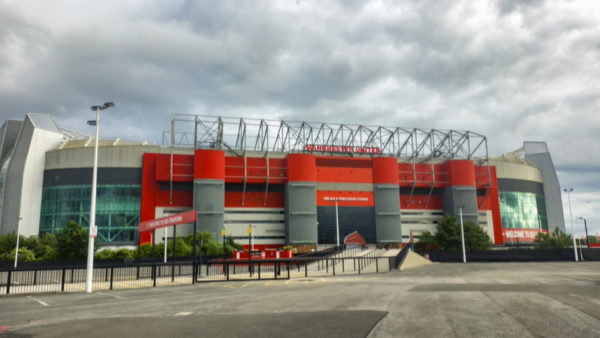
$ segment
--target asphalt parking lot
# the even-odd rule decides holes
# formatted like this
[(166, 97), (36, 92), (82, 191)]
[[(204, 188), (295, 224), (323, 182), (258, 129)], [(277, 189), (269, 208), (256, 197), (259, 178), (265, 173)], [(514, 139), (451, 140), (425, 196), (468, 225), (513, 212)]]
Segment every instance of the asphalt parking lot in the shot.
[(15, 337), (113, 336), (142, 337), (176, 336), (281, 337), (466, 337), (589, 337), (600, 336), (600, 263), (596, 262), (569, 263), (501, 263), (437, 264), (412, 270), (369, 275), (266, 281), (204, 283), (184, 286), (68, 294), (56, 294), (0, 297), (0, 335)]

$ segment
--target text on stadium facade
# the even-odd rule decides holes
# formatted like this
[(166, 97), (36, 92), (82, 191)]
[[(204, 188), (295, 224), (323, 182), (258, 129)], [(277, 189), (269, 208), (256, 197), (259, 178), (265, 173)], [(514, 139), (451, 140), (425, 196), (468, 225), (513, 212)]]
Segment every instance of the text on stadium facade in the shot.
[(306, 151), (330, 152), (345, 152), (358, 153), (373, 154), (377, 154), (381, 153), (380, 148), (374, 147), (366, 147), (344, 146), (340, 146), (318, 145), (306, 145), (305, 148)]

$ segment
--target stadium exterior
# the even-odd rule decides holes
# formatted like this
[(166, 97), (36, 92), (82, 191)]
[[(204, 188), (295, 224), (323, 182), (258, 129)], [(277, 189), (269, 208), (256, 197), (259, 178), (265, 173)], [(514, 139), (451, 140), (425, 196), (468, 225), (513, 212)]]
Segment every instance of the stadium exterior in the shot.
[[(564, 228), (560, 186), (545, 142), (525, 142), (521, 150), (493, 158), (488, 157), (486, 136), (468, 131), (446, 131), (200, 116), (173, 115), (170, 132), (163, 133), (164, 146), (115, 140), (100, 140), (96, 223), (100, 244), (127, 245), (162, 240), (162, 232), (138, 234), (137, 227), (140, 222), (195, 208), (198, 213), (198, 230), (212, 232), (219, 241), (223, 230), (244, 244), (251, 226), (257, 248), (277, 247), (287, 244), (306, 249), (321, 243), (331, 244), (337, 242), (336, 223), (340, 237), (357, 230), (368, 242), (386, 244), (404, 243), (426, 231), (434, 231), (438, 220), (446, 213), (474, 221), (487, 231), (495, 245), (509, 245), (531, 242), (538, 232)], [(20, 233), (26, 236), (58, 231), (71, 219), (88, 227), (94, 142), (93, 137), (60, 128), (51, 115), (28, 114), (23, 121), (7, 120), (0, 129), (0, 233), (15, 232), (20, 221)], [(190, 233), (193, 225), (184, 225), (177, 228), (177, 235)]]

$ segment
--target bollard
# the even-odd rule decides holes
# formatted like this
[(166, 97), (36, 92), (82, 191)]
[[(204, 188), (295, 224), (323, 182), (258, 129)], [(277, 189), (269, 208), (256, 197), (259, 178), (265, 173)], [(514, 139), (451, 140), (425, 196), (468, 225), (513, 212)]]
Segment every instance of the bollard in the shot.
[(114, 272), (114, 266), (111, 266), (110, 271), (110, 290), (114, 289), (113, 288)]
[(64, 267), (62, 270), (61, 287), (61, 291), (64, 291), (65, 281), (66, 270)]
[(7, 296), (10, 292), (11, 282), (12, 270), (9, 270), (7, 276)]

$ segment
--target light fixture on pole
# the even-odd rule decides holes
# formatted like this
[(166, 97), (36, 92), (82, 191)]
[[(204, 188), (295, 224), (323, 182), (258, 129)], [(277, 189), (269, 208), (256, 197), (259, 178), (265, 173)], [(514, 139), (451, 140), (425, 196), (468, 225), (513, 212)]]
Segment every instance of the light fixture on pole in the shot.
[(465, 246), (464, 229), (463, 218), (463, 214), (462, 209), (463, 211), (464, 206), (458, 206), (460, 219), (461, 238), (462, 248), (463, 259), (463, 263), (466, 263), (466, 250)]
[(587, 223), (586, 218), (582, 217), (578, 217), (578, 219), (580, 219), (584, 221), (585, 236), (586, 236), (585, 238), (587, 246), (587, 248), (590, 248), (588, 234)]
[(96, 112), (96, 120), (91, 120), (87, 123), (96, 127), (95, 145), (94, 152), (93, 170), (92, 185), (89, 229), (88, 248), (87, 254), (86, 277), (86, 293), (91, 293), (92, 289), (94, 254), (94, 239), (97, 234), (97, 228), (95, 224), (96, 202), (98, 155), (98, 142), (100, 122), (100, 111), (114, 106), (114, 103), (110, 102), (106, 102), (101, 106), (92, 106), (91, 110)]
[(17, 220), (17, 234), (16, 232), (17, 237), (16, 242), (15, 259), (14, 264), (14, 268), (17, 268), (18, 256), (19, 248), (20, 230), (20, 225), (22, 218), (23, 217), (18, 217)]
[(575, 189), (571, 188), (567, 189), (566, 188), (562, 190), (567, 193), (568, 197), (569, 208), (570, 214), (570, 218), (572, 230), (573, 246), (574, 248), (575, 262), (579, 261), (575, 239), (575, 235), (574, 228), (572, 213), (570, 197), (570, 192), (571, 192)]

